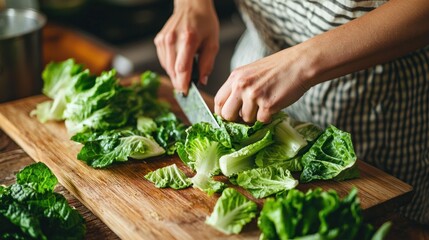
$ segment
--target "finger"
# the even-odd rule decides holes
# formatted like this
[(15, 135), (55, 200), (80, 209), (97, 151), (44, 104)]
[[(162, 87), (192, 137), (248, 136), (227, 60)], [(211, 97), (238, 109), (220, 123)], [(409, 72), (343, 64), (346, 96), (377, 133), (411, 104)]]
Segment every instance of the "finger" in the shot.
[(176, 52), (176, 44), (175, 46), (176, 40), (176, 34), (173, 32), (166, 35), (164, 40), (165, 60), (166, 69), (169, 75), (173, 82), (175, 81), (176, 76), (175, 72)]
[(257, 105), (252, 98), (247, 98), (243, 99), (243, 102), (241, 110), (241, 116), (244, 121), (248, 123), (251, 123), (256, 121), (257, 111), (258, 113), (258, 107)]
[(217, 42), (212, 42), (214, 43), (209, 43), (200, 51), (199, 60), (200, 71), (199, 82), (203, 84), (203, 85), (207, 85), (208, 76), (212, 71), (217, 52), (218, 52), (219, 46)]
[(173, 85), (177, 90), (187, 94), (189, 86), (193, 59), (196, 53), (197, 47), (196, 38), (195, 34), (187, 33), (179, 40), (177, 52), (177, 58), (175, 64), (175, 75), (176, 77), (174, 82), (173, 80)]
[(163, 42), (163, 36), (160, 32), (154, 39), (154, 43), (156, 47), (156, 50), (157, 54), (160, 64), (161, 65), (163, 69), (167, 71), (166, 69), (165, 60), (165, 52)]
[(232, 92), (232, 93), (228, 98), (223, 106), (221, 110), (221, 115), (225, 120), (230, 121), (236, 121), (239, 115), (239, 111), (242, 107), (242, 101), (241, 96), (239, 96), (236, 92)]
[(260, 107), (259, 108), (257, 112), (257, 120), (264, 123), (269, 123), (271, 120), (272, 113), (268, 108)]
[(227, 80), (218, 91), (215, 96), (214, 100), (215, 108), (215, 113), (220, 116), (221, 114), (221, 110), (225, 103), (231, 93), (231, 90), (230, 81)]

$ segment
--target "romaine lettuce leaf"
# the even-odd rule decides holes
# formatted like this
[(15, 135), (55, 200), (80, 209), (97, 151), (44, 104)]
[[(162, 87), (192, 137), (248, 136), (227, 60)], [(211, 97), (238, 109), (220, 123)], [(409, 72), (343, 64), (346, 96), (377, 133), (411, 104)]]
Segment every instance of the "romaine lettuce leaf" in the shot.
[(356, 155), (354, 151), (350, 134), (346, 132), (342, 131), (331, 125), (325, 130), (307, 152), (303, 156), (301, 160), (303, 167), (303, 171), (300, 177), (302, 182), (307, 182), (318, 179), (324, 179), (322, 180), (332, 179), (340, 181), (341, 180), (358, 177), (359, 174), (357, 169), (356, 160)]
[[(186, 126), (169, 110), (169, 105), (156, 97), (160, 83), (160, 78), (155, 72), (147, 71), (141, 74), (139, 83), (135, 82), (128, 86), (120, 85), (114, 69), (102, 73), (98, 76), (90, 76), (89, 70), (84, 70), (82, 65), (75, 64), (73, 58), (65, 61), (50, 63), (44, 70), (43, 74), (44, 84), (43, 93), (53, 99), (38, 105), (31, 113), (37, 116), (42, 123), (48, 120), (65, 120), (65, 125), (73, 140), (85, 144), (78, 156), (78, 158), (93, 166), (104, 167), (119, 161), (125, 161), (129, 157), (140, 159), (163, 154), (166, 150), (168, 154), (174, 154), (176, 147), (176, 142), (180, 141), (184, 142)], [(122, 136), (123, 129), (131, 129), (136, 134)], [(116, 135), (114, 131), (120, 132)]]
[(53, 191), (57, 183), (57, 179), (47, 167), (42, 163), (36, 163), (26, 167), (17, 174), (17, 183), (7, 187), (0, 187), (0, 239), (83, 239), (85, 235), (86, 229), (84, 221), (82, 217), (75, 209), (68, 205), (67, 200), (61, 195)]
[(78, 153), (77, 158), (85, 162), (89, 165), (96, 168), (100, 168), (108, 166), (116, 162), (121, 162), (128, 161), (129, 158), (138, 159), (143, 159), (161, 155), (165, 153), (165, 150), (151, 137), (139, 135), (138, 131), (130, 129), (115, 129), (110, 131), (77, 134), (71, 138), (72, 140), (80, 142), (84, 144), (80, 152)]
[(181, 189), (189, 187), (192, 184), (189, 178), (178, 168), (176, 164), (173, 164), (162, 168), (160, 168), (145, 175), (145, 178), (153, 183), (154, 183), (157, 188), (163, 188), (170, 187), (174, 189)]
[(202, 122), (193, 125), (186, 130), (186, 140), (184, 146), (180, 149), (179, 154), (182, 160), (190, 166), (196, 171), (196, 175), (191, 178), (194, 187), (199, 189), (211, 195), (215, 192), (220, 192), (225, 186), (225, 184), (214, 180), (212, 176), (219, 173), (219, 158), (231, 151), (227, 146), (228, 142), (225, 138), (229, 137), (221, 132), (219, 132), (208, 123)]
[(294, 127), (295, 130), (309, 142), (311, 142), (315, 140), (323, 133), (323, 129), (316, 125), (312, 123), (308, 122), (303, 122), (305, 123), (301, 123), (295, 126)]
[(128, 102), (128, 97), (130, 94), (130, 90), (119, 86), (115, 70), (110, 70), (112, 71), (102, 73), (95, 81), (95, 85), (91, 88), (76, 94), (66, 106), (64, 113), (66, 127), (69, 133), (73, 134), (89, 130), (103, 130), (116, 128), (124, 126), (127, 122), (130, 113), (124, 108)]
[(158, 143), (165, 149), (167, 154), (170, 155), (174, 154), (176, 150), (176, 142), (185, 142), (187, 125), (186, 127), (181, 120), (177, 118), (175, 114), (171, 112), (165, 112), (155, 117), (154, 121), (157, 126), (156, 130), (153, 132), (153, 136)]
[(220, 168), (223, 174), (228, 177), (238, 173), (242, 171), (248, 170), (254, 168), (255, 164), (254, 159), (255, 156), (260, 150), (265, 148), (274, 142), (272, 138), (272, 134), (269, 130), (262, 139), (256, 142), (246, 146), (238, 150), (228, 154), (220, 157), (219, 162)]
[(256, 156), (255, 162), (257, 166), (262, 167), (273, 165), (276, 165), (289, 160), (296, 156), (301, 149), (307, 145), (307, 141), (290, 125), (287, 119), (285, 119), (275, 126), (273, 135), (274, 143), (258, 152)]
[(94, 83), (94, 78), (91, 77), (88, 70), (83, 70), (82, 65), (75, 64), (74, 60), (70, 59), (65, 61), (56, 63), (52, 62), (47, 65), (42, 74), (44, 84), (42, 92), (52, 99), (41, 103), (37, 105), (35, 110), (30, 113), (32, 116), (36, 115), (39, 121), (43, 123), (50, 120), (63, 120), (64, 118), (63, 114), (67, 104), (69, 103), (72, 96), (78, 92), (91, 87)]
[(381, 240), (387, 233), (389, 223), (380, 229), (377, 233), (371, 225), (364, 223), (356, 188), (352, 190), (348, 195), (342, 200), (334, 190), (324, 191), (320, 188), (316, 188), (305, 193), (293, 189), (280, 196), (276, 199), (270, 198), (265, 202), (258, 221), (258, 225), (262, 233), (260, 239), (351, 239), (361, 239), (365, 240), (377, 235)]
[(256, 198), (263, 198), (276, 193), (292, 189), (298, 185), (298, 181), (294, 179), (289, 170), (283, 168), (279, 166), (269, 166), (264, 168), (257, 168), (245, 171), (238, 174), (236, 181), (237, 184), (247, 190)]
[(240, 233), (244, 225), (250, 222), (256, 215), (257, 207), (256, 203), (249, 200), (244, 196), (236, 190), (232, 188), (228, 188), (223, 191), (221, 196), (218, 200), (211, 215), (206, 219), (205, 223), (226, 234), (236, 234)]

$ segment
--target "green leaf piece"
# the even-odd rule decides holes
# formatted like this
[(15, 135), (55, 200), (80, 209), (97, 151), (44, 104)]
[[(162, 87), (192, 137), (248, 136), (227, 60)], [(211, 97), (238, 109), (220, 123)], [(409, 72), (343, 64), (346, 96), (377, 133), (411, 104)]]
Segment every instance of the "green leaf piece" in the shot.
[(261, 150), (257, 155), (255, 161), (256, 165), (260, 167), (264, 167), (272, 165), (276, 165), (282, 162), (285, 162), (297, 156), (298, 152), (307, 145), (307, 142), (301, 134), (290, 125), (288, 118), (286, 118), (279, 123), (275, 126), (273, 135), (274, 137), (274, 143), (271, 145)]
[(247, 190), (256, 198), (263, 198), (276, 193), (292, 189), (298, 185), (298, 181), (294, 179), (289, 170), (281, 168), (280, 166), (268, 166), (270, 167), (252, 169), (239, 173), (236, 180), (236, 183)]
[(272, 134), (269, 130), (262, 139), (252, 144), (246, 146), (238, 150), (223, 156), (219, 160), (220, 169), (224, 175), (229, 177), (242, 171), (251, 169), (255, 166), (254, 157), (260, 150), (268, 146), (274, 142), (272, 138)]
[(161, 155), (165, 153), (165, 150), (160, 146), (157, 143), (153, 138), (139, 135), (139, 132), (131, 129), (117, 129), (103, 132), (83, 133), (73, 136), (72, 139), (83, 143), (84, 145), (76, 158), (85, 162), (89, 165), (96, 168), (103, 168), (117, 162), (123, 162), (128, 161), (129, 158), (138, 159), (143, 159)]
[(27, 185), (33, 188), (36, 192), (40, 193), (51, 192), (53, 191), (58, 182), (58, 181), (54, 174), (49, 170), (44, 163), (39, 162), (26, 167), (19, 172), (16, 176), (16, 180), (19, 185)]
[(88, 70), (83, 70), (82, 65), (78, 65), (71, 59), (61, 62), (52, 62), (47, 65), (42, 74), (44, 85), (42, 91), (44, 94), (52, 99), (41, 103), (36, 106), (36, 109), (31, 112), (31, 116), (37, 116), (38, 120), (43, 123), (50, 120), (64, 120), (63, 114), (67, 104), (69, 103), (73, 95), (82, 90), (91, 87), (94, 83), (94, 78), (91, 77)]
[(232, 188), (228, 188), (223, 191), (221, 196), (218, 200), (211, 215), (206, 219), (205, 223), (226, 234), (236, 234), (240, 233), (244, 225), (250, 222), (256, 215), (257, 207), (256, 203), (249, 200), (244, 196), (236, 190)]
[(220, 157), (230, 152), (230, 149), (223, 144), (228, 144), (224, 134), (218, 132), (208, 123), (203, 122), (201, 123), (195, 124), (186, 130), (187, 135), (184, 147), (180, 150), (179, 155), (183, 161), (193, 168), (196, 172), (195, 176), (191, 178), (194, 187), (203, 191), (210, 195), (215, 192), (219, 192), (223, 190), (226, 184), (214, 180), (212, 176), (219, 173), (219, 161)]
[(61, 195), (53, 191), (57, 182), (56, 178), (45, 164), (41, 163), (36, 163), (23, 168), (17, 175), (17, 183), (7, 187), (0, 187), (0, 239), (83, 239), (86, 232), (85, 222), (81, 215), (73, 208), (69, 205), (66, 199)]
[(164, 188), (169, 187), (175, 189), (183, 189), (188, 187), (192, 184), (189, 178), (178, 168), (176, 164), (173, 164), (162, 168), (160, 168), (145, 175), (145, 178), (153, 183), (154, 183), (157, 188)]
[(333, 239), (368, 240), (374, 237), (382, 240), (388, 231), (388, 226), (383, 226), (377, 233), (372, 226), (363, 222), (363, 217), (358, 198), (356, 189), (352, 189), (349, 194), (342, 200), (334, 190), (324, 191), (320, 188), (316, 188), (305, 193), (295, 189), (289, 191), (275, 199), (270, 197), (265, 203), (258, 219), (258, 226), (261, 231), (260, 239)]
[(307, 152), (303, 156), (301, 160), (303, 167), (303, 171), (300, 177), (302, 182), (308, 182), (313, 180), (322, 179), (324, 180), (333, 179), (338, 181), (358, 177), (359, 174), (357, 169), (356, 160), (356, 155), (354, 151), (350, 134), (346, 132), (342, 131), (331, 125), (325, 130)]

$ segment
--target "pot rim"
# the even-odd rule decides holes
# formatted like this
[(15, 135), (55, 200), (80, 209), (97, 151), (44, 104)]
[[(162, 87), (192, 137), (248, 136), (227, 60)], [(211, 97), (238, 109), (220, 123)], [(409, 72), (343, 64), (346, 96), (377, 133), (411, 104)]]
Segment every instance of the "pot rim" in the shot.
[(38, 11), (31, 9), (25, 9), (5, 8), (7, 9), (0, 10), (0, 17), (3, 16), (10, 16), (8, 17), (18, 16), (33, 20), (36, 22), (36, 27), (27, 29), (26, 30), (3, 36), (0, 36), (0, 40), (5, 40), (23, 36), (28, 34), (33, 33), (38, 31), (45, 26), (47, 20), (45, 15)]

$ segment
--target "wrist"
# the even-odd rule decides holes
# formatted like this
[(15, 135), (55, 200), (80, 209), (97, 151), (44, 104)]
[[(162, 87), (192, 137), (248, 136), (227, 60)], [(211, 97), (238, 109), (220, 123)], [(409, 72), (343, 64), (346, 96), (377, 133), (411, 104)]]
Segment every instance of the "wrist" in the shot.
[(174, 0), (174, 9), (185, 8), (187, 9), (185, 10), (191, 10), (189, 9), (200, 11), (214, 10), (214, 5), (213, 0)]
[(332, 79), (340, 76), (346, 73), (342, 71), (342, 67), (345, 63), (343, 53), (338, 52), (338, 49), (342, 49), (340, 44), (336, 45), (331, 42), (327, 42), (322, 39), (315, 37), (295, 46), (300, 50), (298, 50), (300, 57), (300, 68), (302, 76), (307, 86), (311, 87), (318, 84)]
[(284, 57), (293, 61), (287, 64), (293, 64), (296, 78), (304, 89), (308, 89), (317, 84), (327, 80), (322, 78), (323, 74), (325, 70), (325, 65), (322, 60), (322, 55), (319, 48), (311, 42), (307, 41), (300, 44), (294, 46), (289, 49), (286, 49)]

